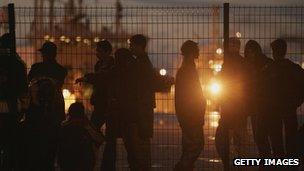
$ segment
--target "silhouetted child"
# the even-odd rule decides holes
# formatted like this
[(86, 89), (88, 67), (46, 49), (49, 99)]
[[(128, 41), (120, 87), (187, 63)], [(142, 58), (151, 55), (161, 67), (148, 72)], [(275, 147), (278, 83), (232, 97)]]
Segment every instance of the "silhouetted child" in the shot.
[(59, 151), (58, 158), (60, 167), (64, 171), (91, 171), (94, 169), (95, 161), (95, 149), (103, 142), (104, 138), (91, 124), (84, 114), (84, 107), (82, 103), (76, 102), (71, 105), (68, 111), (68, 117), (66, 121), (62, 122), (61, 135), (59, 147)]

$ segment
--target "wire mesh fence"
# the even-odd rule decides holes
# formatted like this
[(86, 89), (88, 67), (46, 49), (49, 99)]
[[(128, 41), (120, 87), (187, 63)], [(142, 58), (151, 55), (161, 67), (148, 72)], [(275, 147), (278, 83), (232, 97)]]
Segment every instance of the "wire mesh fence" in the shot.
[[(189, 38), (199, 43), (200, 55), (196, 62), (204, 93), (207, 99), (207, 106), (204, 129), (205, 139), (205, 146), (196, 164), (197, 170), (221, 170), (222, 166), (214, 145), (215, 133), (220, 115), (219, 107), (217, 103), (220, 93), (213, 89), (216, 82), (213, 77), (221, 70), (223, 62), (223, 10), (222, 6), (172, 7), (96, 7), (55, 7), (51, 8), (41, 7), (15, 7), (16, 23), (16, 35), (17, 51), (26, 63), (28, 68), (34, 63), (41, 61), (41, 57), (37, 49), (47, 40), (56, 43), (58, 47), (57, 61), (69, 70), (63, 89), (63, 93), (65, 98), (66, 108), (75, 101), (82, 101), (85, 105), (89, 118), (92, 110), (89, 100), (92, 90), (91, 86), (84, 84), (78, 85), (74, 84), (75, 79), (80, 77), (89, 72), (93, 72), (96, 61), (95, 49), (96, 43), (103, 39), (108, 39), (115, 48), (128, 46), (127, 41), (131, 35), (139, 33), (146, 35), (149, 39), (147, 51), (155, 68), (167, 70), (167, 74), (174, 76), (181, 63), (180, 45)], [(304, 51), (303, 36), (304, 16), (303, 7), (254, 7), (232, 6), (230, 10), (230, 36), (240, 37), (242, 45), (241, 51), (243, 55), (244, 44), (250, 39), (257, 40), (261, 45), (266, 55), (271, 57), (270, 42), (279, 37), (288, 40), (288, 56), (295, 62), (304, 66), (303, 56)], [(174, 103), (174, 86), (169, 93), (157, 93), (154, 123), (154, 136), (152, 142), (152, 166), (154, 170), (171, 170), (180, 157), (181, 151), (181, 132), (175, 116)], [(117, 151), (117, 170), (123, 170), (128, 169), (126, 153), (122, 141), (118, 140)], [(250, 124), (247, 125), (248, 140), (246, 145), (251, 156), (257, 156), (256, 148), (252, 138)], [(303, 110), (299, 109), (299, 118), (302, 124), (303, 118)], [(7, 29), (1, 22), (1, 35)], [(97, 165), (100, 166), (101, 156)]]

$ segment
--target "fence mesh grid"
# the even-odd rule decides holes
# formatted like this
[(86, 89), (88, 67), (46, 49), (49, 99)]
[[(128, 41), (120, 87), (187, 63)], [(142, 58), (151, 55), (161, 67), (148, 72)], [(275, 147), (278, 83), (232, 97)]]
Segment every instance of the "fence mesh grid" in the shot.
[[(64, 86), (63, 92), (65, 97), (66, 107), (76, 100), (81, 101), (85, 104), (89, 117), (92, 110), (89, 100), (92, 90), (91, 86), (86, 84), (78, 85), (74, 84), (75, 79), (93, 70), (97, 59), (95, 55), (95, 44), (102, 39), (108, 39), (115, 48), (127, 47), (127, 40), (131, 35), (139, 33), (146, 35), (149, 39), (147, 51), (154, 67), (160, 69), (164, 68), (169, 75), (175, 76), (177, 70), (181, 63), (180, 46), (184, 41), (189, 39), (199, 42), (200, 50), (200, 55), (197, 61), (197, 67), (205, 95), (208, 100), (204, 126), (205, 142), (204, 149), (196, 164), (197, 170), (220, 170), (222, 166), (214, 145), (214, 137), (220, 114), (216, 96), (209, 91), (210, 85), (213, 81), (214, 77), (221, 68), (223, 61), (223, 8), (218, 6), (196, 7), (125, 7), (121, 10), (116, 7), (57, 7), (51, 8), (15, 7), (17, 51), (28, 66), (28, 70), (33, 63), (41, 61), (40, 55), (37, 51), (45, 40), (56, 42), (58, 49), (57, 60), (69, 70)], [(288, 41), (288, 57), (304, 67), (303, 54), (304, 50), (303, 37), (303, 7), (254, 7), (232, 6), (230, 10), (230, 36), (235, 36), (241, 39), (243, 53), (245, 43), (250, 39), (257, 40), (261, 45), (266, 55), (271, 57), (270, 42), (279, 37), (284, 38)], [(181, 132), (174, 113), (174, 86), (169, 93), (157, 93), (154, 126), (154, 136), (152, 142), (152, 165), (155, 170), (171, 170), (180, 157), (181, 151)], [(123, 142), (119, 140), (117, 148), (117, 170), (124, 170), (128, 168)], [(246, 145), (251, 156), (256, 156), (257, 152), (252, 137), (250, 126), (248, 123), (248, 140)], [(303, 110), (299, 109), (301, 124), (303, 120)], [(1, 34), (5, 32), (6, 27), (1, 23)], [(96, 165), (100, 166), (101, 158)]]

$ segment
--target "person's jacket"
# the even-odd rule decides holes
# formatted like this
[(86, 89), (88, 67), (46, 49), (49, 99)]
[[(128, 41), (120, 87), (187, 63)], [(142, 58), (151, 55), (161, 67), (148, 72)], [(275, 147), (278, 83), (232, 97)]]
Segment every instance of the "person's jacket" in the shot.
[(273, 88), (275, 91), (276, 97), (275, 101), (276, 105), (276, 107), (280, 108), (283, 110), (285, 109), (290, 110), (294, 110), (302, 104), (304, 99), (304, 71), (300, 65), (294, 63), (288, 59), (281, 59), (283, 60), (278, 60), (274, 61), (273, 68), (274, 71), (273, 76), (275, 80), (275, 84)]
[(175, 106), (176, 114), (179, 115), (184, 115), (191, 118), (188, 119), (197, 119), (198, 117), (202, 119), (203, 120), (205, 112), (206, 104), (205, 98), (204, 98), (199, 78), (198, 74), (196, 70), (195, 65), (194, 63), (187, 63), (183, 62), (182, 66), (181, 66), (176, 75), (175, 94)]
[(228, 57), (230, 59), (226, 59), (224, 64), (222, 70), (219, 75), (219, 80), (222, 87), (222, 91), (220, 95), (220, 102), (222, 113), (222, 118), (228, 118), (229, 120), (237, 117), (240, 116), (244, 115), (245, 89), (244, 85), (245, 77), (244, 62), (243, 57), (238, 54), (229, 54)]
[(106, 108), (106, 104), (108, 99), (107, 95), (109, 90), (108, 89), (108, 80), (107, 76), (114, 64), (114, 58), (110, 56), (111, 57), (101, 59), (95, 64), (94, 69), (94, 73), (89, 73), (84, 76), (85, 80), (85, 82), (93, 85), (93, 92), (91, 96), (90, 101), (92, 105), (102, 105), (104, 109)]
[(145, 54), (139, 57), (136, 57), (137, 64), (137, 68), (138, 88), (138, 93), (139, 103), (140, 107), (147, 108), (154, 108), (156, 107), (155, 98), (155, 84), (156, 76), (155, 71), (151, 62), (147, 54)]
[(27, 93), (27, 85), (26, 68), (25, 64), (21, 59), (18, 54), (13, 55), (9, 53), (10, 52), (4, 50), (0, 50), (0, 61), (1, 59), (0, 66), (0, 101), (5, 101), (8, 103), (8, 107), (10, 112), (15, 113), (17, 112), (17, 99)]
[(56, 80), (59, 88), (62, 88), (65, 78), (67, 75), (67, 69), (57, 63), (58, 62), (54, 60), (52, 61), (48, 61), (36, 63), (31, 66), (31, 70), (29, 72), (28, 77), (29, 81), (30, 81), (35, 78), (44, 77), (48, 77), (53, 79)]

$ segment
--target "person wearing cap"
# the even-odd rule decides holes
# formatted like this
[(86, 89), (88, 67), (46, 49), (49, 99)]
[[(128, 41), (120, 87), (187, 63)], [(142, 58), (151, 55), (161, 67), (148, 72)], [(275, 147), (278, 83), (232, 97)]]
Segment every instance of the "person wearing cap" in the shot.
[(283, 39), (277, 39), (271, 43), (272, 52), (274, 61), (275, 82), (273, 82), (273, 86), (275, 97), (273, 102), (275, 111), (273, 111), (275, 115), (279, 115), (282, 119), (282, 124), (280, 129), (285, 131), (284, 137), (286, 153), (288, 157), (295, 157), (296, 151), (296, 143), (295, 141), (298, 127), (297, 112), (297, 108), (303, 103), (304, 97), (304, 89), (303, 91), (304, 83), (304, 71), (300, 65), (296, 64), (290, 60), (286, 58), (287, 46), (287, 42)]
[(28, 78), (29, 82), (33, 81), (33, 80), (45, 77), (48, 78), (55, 80), (57, 87), (57, 91), (59, 91), (61, 95), (59, 101), (60, 99), (59, 105), (57, 109), (56, 114), (60, 115), (60, 121), (64, 120), (65, 116), (64, 102), (64, 98), (61, 92), (62, 87), (64, 83), (64, 81), (67, 75), (67, 69), (61, 65), (56, 61), (57, 51), (57, 46), (53, 42), (47, 41), (46, 41), (38, 51), (40, 51), (42, 58), (42, 62), (39, 62), (32, 65), (30, 70), (28, 74)]
[(0, 144), (0, 150), (3, 154), (0, 156), (8, 156), (1, 161), (0, 170), (15, 170), (15, 159), (19, 154), (13, 153), (16, 152), (17, 144), (16, 138), (17, 134), (17, 123), (20, 115), (20, 111), (18, 109), (19, 103), (21, 99), (26, 96), (27, 91), (27, 87), (26, 66), (17, 53), (12, 50), (12, 37), (8, 32), (0, 37), (0, 135), (1, 139)]
[(65, 78), (67, 74), (67, 69), (62, 66), (56, 61), (57, 51), (57, 45), (52, 42), (46, 41), (39, 50), (41, 52), (42, 58), (42, 62), (36, 63), (32, 65), (28, 75), (29, 82), (35, 78), (44, 77), (48, 77), (53, 79), (57, 81), (59, 89), (60, 88), (61, 89), (64, 83)]
[(116, 144), (117, 134), (116, 136), (117, 128), (113, 126), (113, 121), (107, 116), (107, 112), (109, 99), (108, 94), (109, 96), (109, 80), (111, 76), (111, 70), (114, 64), (114, 59), (111, 54), (113, 49), (111, 43), (107, 40), (102, 40), (96, 44), (96, 53), (98, 60), (94, 67), (94, 73), (89, 73), (84, 75), (84, 77), (78, 78), (75, 83), (85, 82), (93, 85), (93, 92), (91, 96), (90, 103), (94, 106), (94, 110), (91, 117), (91, 121), (96, 128), (96, 129), (100, 130), (101, 127), (105, 122), (106, 126), (106, 142), (103, 154), (103, 159), (101, 166), (101, 170), (115, 170), (116, 152)]
[[(247, 116), (244, 110), (244, 84), (245, 80), (244, 59), (240, 54), (240, 49), (241, 43), (239, 39), (235, 37), (228, 38), (228, 50), (225, 55), (225, 60), (223, 65), (222, 70), (219, 74), (219, 79), (223, 87), (223, 91), (220, 98), (221, 116), (216, 132), (215, 138), (216, 148), (221, 159), (223, 160), (224, 170), (229, 170), (230, 164), (230, 144), (236, 153), (239, 157), (246, 157), (246, 151), (245, 151), (247, 140), (248, 139), (246, 130), (247, 122)], [(233, 144), (229, 143), (233, 141)]]
[(203, 149), (204, 141), (203, 129), (204, 121), (204, 117), (206, 106), (206, 101), (203, 94), (200, 81), (199, 76), (197, 72), (194, 60), (198, 58), (199, 54), (199, 49), (197, 43), (190, 40), (186, 40), (181, 47), (181, 50), (183, 57), (182, 65), (177, 72), (176, 76), (175, 93), (175, 105), (176, 115), (181, 128), (182, 134), (182, 153), (181, 157), (179, 161), (175, 166), (174, 170), (178, 171), (189, 170), (193, 170), (195, 162)]

